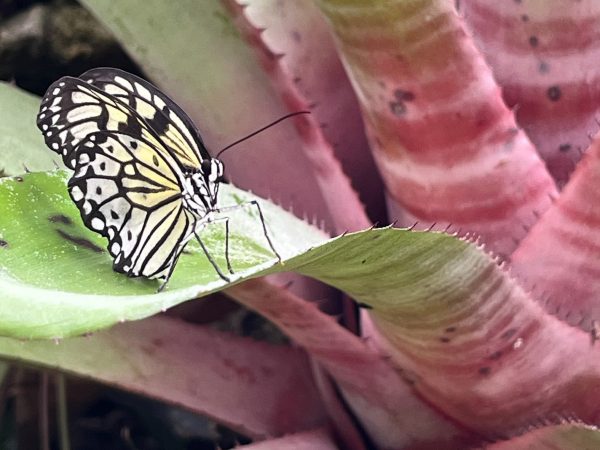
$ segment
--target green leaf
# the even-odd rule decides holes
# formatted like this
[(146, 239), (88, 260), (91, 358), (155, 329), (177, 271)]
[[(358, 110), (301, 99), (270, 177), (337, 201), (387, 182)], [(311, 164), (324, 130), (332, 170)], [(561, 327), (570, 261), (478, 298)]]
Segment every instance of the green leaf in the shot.
[[(83, 225), (76, 207), (69, 197), (66, 190), (67, 172), (62, 171), (51, 173), (36, 173), (0, 181), (0, 290), (5, 294), (0, 306), (0, 335), (31, 338), (49, 338), (76, 335), (106, 327), (118, 322), (146, 317), (189, 299), (223, 288), (226, 284), (218, 276), (194, 241), (188, 245), (165, 292), (158, 294), (159, 281), (129, 278), (112, 270), (112, 259), (106, 250), (106, 240)], [(268, 248), (258, 216), (253, 207), (231, 213), (230, 259), (236, 273), (231, 277), (233, 282), (255, 275), (276, 263), (274, 255)], [(273, 205), (263, 202), (264, 212), (278, 252), (285, 258), (324, 239), (323, 233)], [(203, 239), (220, 266), (224, 268), (224, 227), (215, 223), (202, 232)], [(255, 197), (235, 188), (223, 186), (222, 205), (235, 204)]]
[(0, 83), (0, 176), (17, 175), (25, 172), (24, 166), (33, 171), (49, 170), (55, 167), (55, 162), (62, 167), (62, 163), (56, 155), (47, 151), (41, 134), (35, 126), (35, 115), (39, 106), (39, 99), (6, 83)]
[[(106, 240), (85, 227), (66, 190), (67, 172), (36, 173), (0, 181), (0, 289), (6, 297), (0, 305), (0, 335), (30, 338), (49, 338), (76, 335), (107, 327), (115, 323), (147, 317), (184, 301), (222, 289), (227, 285), (215, 272), (194, 241), (188, 245), (165, 292), (157, 293), (159, 281), (129, 278), (112, 270), (112, 258), (105, 250)], [(405, 286), (422, 285), (414, 296), (427, 296), (430, 289), (438, 287), (427, 280), (434, 279), (450, 287), (455, 281), (455, 272), (473, 264), (480, 270), (493, 263), (471, 244), (440, 233), (423, 233), (386, 229), (354, 233), (326, 242), (323, 233), (268, 202), (262, 201), (267, 223), (276, 248), (286, 263), (280, 266), (268, 248), (257, 213), (251, 208), (231, 213), (230, 257), (235, 271), (232, 282), (266, 274), (290, 270), (317, 278), (346, 291), (365, 304), (375, 308), (375, 313), (400, 314), (405, 307), (397, 302), (398, 294), (407, 295)], [(224, 230), (222, 224), (213, 224), (201, 232), (204, 241), (220, 266), (224, 267)], [(223, 205), (238, 203), (254, 197), (238, 189), (224, 186), (221, 200)], [(457, 259), (464, 263), (456, 269)]]

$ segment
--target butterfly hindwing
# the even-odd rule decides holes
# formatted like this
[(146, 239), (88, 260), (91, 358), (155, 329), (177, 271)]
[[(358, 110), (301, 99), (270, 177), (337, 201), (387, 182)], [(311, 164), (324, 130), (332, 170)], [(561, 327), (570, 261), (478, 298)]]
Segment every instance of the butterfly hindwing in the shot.
[(192, 214), (184, 208), (177, 165), (171, 157), (163, 153), (151, 142), (128, 133), (104, 131), (93, 133), (77, 147), (76, 171), (69, 182), (70, 195), (80, 209), (85, 225), (109, 239), (108, 250), (114, 258), (114, 269), (132, 276), (144, 276), (150, 278), (165, 277), (189, 238), (192, 234), (195, 220)]
[(110, 68), (97, 68), (85, 72), (80, 78), (125, 103), (135, 111), (158, 135), (162, 141), (179, 163), (186, 167), (198, 168), (202, 161), (210, 158), (197, 129), (186, 113), (167, 96), (151, 84), (141, 78), (118, 69)]

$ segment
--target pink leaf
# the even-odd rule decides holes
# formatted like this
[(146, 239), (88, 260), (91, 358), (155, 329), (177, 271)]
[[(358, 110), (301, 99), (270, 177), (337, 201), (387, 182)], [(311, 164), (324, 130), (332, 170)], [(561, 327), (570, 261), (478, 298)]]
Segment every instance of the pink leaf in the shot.
[(588, 331), (594, 329), (594, 321), (600, 325), (600, 148), (600, 136), (598, 136), (578, 166), (571, 179), (556, 202), (539, 221), (514, 254), (512, 266), (514, 272), (533, 292), (536, 297), (545, 303), (549, 311)]
[(426, 227), (434, 222), (443, 227), (450, 224), (463, 232), (469, 231), (479, 235), (491, 251), (508, 256), (536, 218), (535, 214), (544, 211), (550, 204), (548, 196), (556, 192), (553, 181), (526, 135), (517, 128), (512, 113), (504, 104), (491, 72), (477, 51), (450, 2), (437, 0), (391, 1), (384, 5), (375, 1), (362, 2), (322, 0), (318, 3), (332, 23), (339, 45), (360, 100), (372, 150), (384, 179), (392, 205), (397, 202), (406, 212), (403, 223), (422, 221)]
[(562, 186), (589, 143), (589, 136), (597, 130), (596, 116), (600, 108), (600, 73), (597, 62), (598, 54), (598, 20), (600, 16), (600, 4), (593, 0), (566, 2), (562, 0), (549, 0), (541, 3), (529, 2), (494, 2), (475, 0), (460, 3), (466, 20), (472, 28), (476, 39), (503, 90), (503, 95), (509, 106), (515, 106), (518, 123), (524, 128), (546, 162), (549, 169)]
[(244, 450), (334, 450), (338, 449), (328, 431), (324, 429), (309, 431), (287, 436), (280, 438), (261, 442), (243, 446), (237, 448)]
[(323, 424), (326, 419), (303, 352), (284, 347), (279, 347), (226, 334), (164, 317), (123, 324), (88, 337), (66, 339), (57, 345), (48, 341), (32, 341), (22, 342), (7, 338), (0, 339), (3, 356), (58, 369), (181, 406), (210, 417), (249, 437), (263, 438), (309, 429)]

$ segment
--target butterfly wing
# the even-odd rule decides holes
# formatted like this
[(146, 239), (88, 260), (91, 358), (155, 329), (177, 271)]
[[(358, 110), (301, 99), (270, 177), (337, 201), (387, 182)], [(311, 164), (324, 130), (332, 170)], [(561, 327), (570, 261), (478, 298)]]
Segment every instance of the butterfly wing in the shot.
[(87, 140), (91, 134), (101, 131), (117, 132), (125, 130), (132, 135), (139, 136), (148, 141), (161, 151), (166, 152), (157, 134), (150, 129), (136, 114), (130, 107), (118, 99), (79, 79), (70, 77), (63, 77), (51, 85), (43, 99), (37, 119), (38, 128), (42, 131), (46, 143), (49, 148), (61, 155), (66, 166), (74, 170), (76, 159), (76, 149), (80, 143)]
[(163, 94), (147, 82), (115, 69), (97, 69), (84, 73), (83, 79), (63, 77), (49, 88), (42, 102), (37, 122), (48, 147), (62, 155), (65, 164), (76, 171), (69, 183), (69, 193), (79, 208), (85, 225), (109, 239), (108, 250), (114, 258), (114, 270), (133, 276), (144, 276), (150, 278), (165, 278), (194, 230), (196, 218), (184, 205), (182, 198), (186, 168), (199, 169), (203, 160), (210, 158), (195, 127), (185, 113)]
[(167, 96), (150, 83), (136, 76), (118, 69), (110, 68), (97, 68), (88, 71), (81, 75), (80, 78), (128, 105), (140, 115), (143, 119), (157, 134), (176, 159), (184, 166), (198, 168), (202, 160), (211, 158), (203, 143), (199, 132), (192, 121), (182, 109)]
[(192, 235), (196, 220), (190, 212), (184, 208), (178, 174), (178, 164), (152, 142), (128, 132), (117, 132), (101, 131), (90, 134), (76, 149), (75, 172), (68, 185), (70, 195), (80, 209), (82, 218), (87, 227), (109, 238), (108, 250), (114, 258), (114, 269), (130, 276), (144, 276), (150, 278), (166, 278), (188, 239)]

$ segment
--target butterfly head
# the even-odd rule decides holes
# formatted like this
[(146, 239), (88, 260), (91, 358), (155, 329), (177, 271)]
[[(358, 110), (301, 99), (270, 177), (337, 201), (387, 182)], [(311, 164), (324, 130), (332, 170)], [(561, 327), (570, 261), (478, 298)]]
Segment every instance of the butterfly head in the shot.
[(215, 158), (203, 160), (199, 169), (195, 171), (188, 176), (188, 180), (189, 193), (187, 197), (187, 202), (191, 209), (201, 216), (205, 215), (209, 211), (214, 210), (217, 206), (217, 200), (219, 185), (223, 180), (224, 167), (221, 161)]

